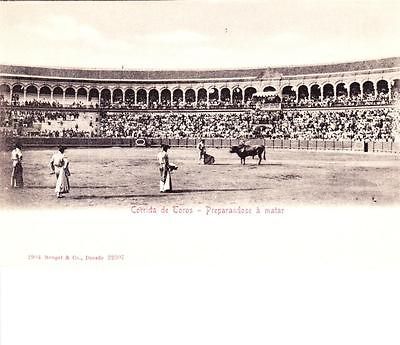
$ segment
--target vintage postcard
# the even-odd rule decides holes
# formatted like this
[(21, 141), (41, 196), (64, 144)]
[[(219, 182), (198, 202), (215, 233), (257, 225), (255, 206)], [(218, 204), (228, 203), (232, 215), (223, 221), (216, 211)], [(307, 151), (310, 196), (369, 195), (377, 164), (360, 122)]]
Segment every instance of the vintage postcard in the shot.
[(400, 56), (398, 17), (400, 2), (392, 0), (341, 1), (320, 2), (315, 0), (211, 1), (145, 1), (1, 2), (0, 13), (0, 344), (183, 344), (398, 344), (400, 269), (398, 218), (400, 199)]

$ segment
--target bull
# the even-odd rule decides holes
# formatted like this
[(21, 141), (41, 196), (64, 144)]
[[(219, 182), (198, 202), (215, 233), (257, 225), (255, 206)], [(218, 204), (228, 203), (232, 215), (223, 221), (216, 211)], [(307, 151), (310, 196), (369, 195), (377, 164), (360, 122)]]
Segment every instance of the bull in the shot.
[(245, 165), (245, 158), (251, 155), (253, 159), (257, 155), (259, 159), (258, 164), (259, 166), (261, 163), (262, 157), (265, 161), (266, 157), (265, 152), (265, 146), (263, 145), (252, 146), (248, 145), (235, 145), (230, 148), (230, 153), (235, 153), (239, 156), (241, 160), (241, 164)]

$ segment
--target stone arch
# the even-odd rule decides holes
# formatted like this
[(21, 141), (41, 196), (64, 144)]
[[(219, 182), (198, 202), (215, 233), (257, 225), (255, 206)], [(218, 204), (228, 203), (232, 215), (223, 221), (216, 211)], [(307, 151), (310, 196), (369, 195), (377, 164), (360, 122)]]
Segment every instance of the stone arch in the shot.
[(201, 88), (197, 90), (197, 100), (200, 101), (207, 101), (207, 90), (205, 88)]
[(290, 85), (285, 85), (281, 90), (282, 95), (282, 99), (287, 99), (285, 100), (291, 99), (295, 99), (297, 94), (296, 93), (295, 89)]
[(315, 100), (319, 100), (320, 99), (322, 94), (320, 85), (318, 84), (313, 84), (310, 88), (310, 98)]
[(166, 104), (167, 105), (171, 103), (172, 101), (172, 97), (171, 90), (167, 88), (165, 88), (161, 90), (161, 100), (162, 104)]
[(190, 103), (191, 103), (195, 102), (196, 94), (194, 90), (195, 89), (189, 88), (187, 90), (186, 88), (185, 95), (185, 102)]
[(107, 88), (105, 88), (101, 90), (100, 95), (100, 102), (102, 106), (106, 106), (110, 104), (111, 100), (111, 91)]
[(345, 96), (343, 97), (348, 97), (348, 90), (345, 83), (344, 82), (340, 82), (336, 84), (336, 95), (337, 99), (339, 97)]
[(112, 102), (115, 103), (117, 102), (120, 103), (123, 101), (123, 91), (119, 88), (117, 88), (113, 90), (112, 95)]
[(0, 87), (0, 98), (3, 100), (11, 101), (10, 100), (11, 86), (7, 84), (1, 84)]
[(23, 101), (24, 91), (24, 90), (23, 86), (19, 84), (14, 84), (12, 88), (12, 102), (16, 102)]
[(98, 103), (99, 101), (99, 94), (100, 94), (98, 89), (96, 88), (91, 88), (89, 91), (89, 102), (94, 102)]
[(229, 88), (225, 87), (220, 90), (220, 97), (221, 101), (230, 102), (231, 100), (231, 92)]
[(183, 101), (183, 92), (181, 88), (177, 88), (173, 90), (173, 102), (179, 102)]
[(79, 87), (77, 91), (77, 99), (78, 101), (83, 103), (87, 103), (87, 99), (88, 95), (87, 89), (83, 87)]
[(53, 100), (60, 103), (61, 102), (63, 101), (64, 90), (59, 86), (57, 86), (53, 88)]
[(276, 88), (272, 86), (266, 86), (265, 88), (264, 86), (263, 92), (271, 92), (276, 91)]
[(38, 96), (38, 89), (36, 85), (31, 84), (26, 87), (26, 100), (28, 101), (37, 100)]
[(149, 103), (151, 106), (156, 105), (158, 104), (159, 100), (159, 92), (156, 88), (152, 88), (149, 92)]
[(244, 99), (246, 103), (248, 101), (252, 99), (253, 94), (257, 92), (257, 91), (254, 87), (250, 86), (248, 87), (246, 87), (244, 91)]
[(65, 90), (65, 97), (66, 101), (68, 99), (75, 99), (76, 90), (72, 87), (67, 87)]
[(400, 80), (399, 78), (394, 78), (390, 80), (390, 84), (392, 86), (390, 87), (399, 86)]
[(20, 93), (24, 93), (24, 87), (20, 84), (14, 84), (12, 88), (13, 92)]
[(393, 79), (391, 82), (391, 96), (397, 99), (398, 98), (400, 98), (400, 79)]
[(365, 96), (370, 95), (374, 95), (375, 93), (375, 86), (373, 82), (369, 80), (367, 81), (365, 81), (362, 85), (363, 95)]
[(8, 92), (8, 94), (11, 90), (11, 86), (7, 84), (4, 83), (0, 85), (0, 91), (1, 93), (5, 93)]
[(304, 98), (309, 99), (310, 96), (308, 87), (306, 85), (302, 84), (303, 85), (298, 86), (298, 98), (299, 100)]
[(361, 94), (361, 90), (360, 83), (358, 82), (352, 82), (349, 86), (349, 93), (350, 97), (357, 96)]
[(39, 89), (39, 98), (44, 100), (49, 101), (51, 100), (51, 90), (49, 86), (45, 85)]
[(64, 94), (64, 103), (68, 105), (69, 104), (71, 104), (75, 102), (75, 100), (76, 90), (72, 87), (70, 86), (66, 88)]
[(237, 86), (233, 88), (232, 93), (232, 103), (237, 104), (235, 103), (239, 103), (243, 101), (243, 93), (242, 89), (238, 86)]
[(210, 87), (208, 91), (209, 95), (209, 100), (212, 101), (218, 101), (219, 99), (219, 92), (217, 88), (215, 87)]
[(140, 103), (147, 104), (147, 90), (143, 88), (139, 88), (141, 89), (138, 89), (136, 94), (137, 98), (137, 102)]
[(389, 92), (389, 82), (386, 80), (382, 79), (378, 81), (377, 80), (376, 86), (377, 94), (383, 93), (384, 94), (388, 94)]
[(334, 91), (335, 91), (334, 87), (331, 83), (327, 83), (322, 86), (322, 93), (323, 99), (330, 97), (334, 97), (335, 93)]
[(133, 89), (129, 88), (125, 90), (125, 103), (132, 104), (130, 103), (135, 103), (135, 93)]

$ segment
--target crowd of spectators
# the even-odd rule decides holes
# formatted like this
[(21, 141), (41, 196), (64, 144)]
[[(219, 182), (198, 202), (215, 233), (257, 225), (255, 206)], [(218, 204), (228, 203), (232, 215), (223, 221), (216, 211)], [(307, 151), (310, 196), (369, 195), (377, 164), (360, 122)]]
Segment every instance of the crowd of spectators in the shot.
[(321, 110), (319, 111), (291, 111), (269, 112), (260, 113), (256, 117), (258, 125), (253, 133), (255, 136), (272, 139), (292, 139), (309, 140), (314, 139), (337, 140), (363, 140), (386, 141), (394, 140), (394, 124), (400, 113), (385, 109), (349, 109), (338, 111)]
[(122, 113), (110, 112), (101, 118), (99, 132), (99, 136), (116, 137), (148, 137), (159, 138), (214, 137), (233, 138), (246, 136), (249, 130), (251, 123), (251, 114), (246, 114), (242, 112), (225, 112), (217, 113), (195, 112), (181, 112), (159, 113), (152, 112)]
[[(33, 108), (65, 108), (88, 109), (116, 109), (139, 110), (169, 110), (214, 109), (255, 109), (259, 108), (262, 102), (253, 99), (249, 97), (244, 100), (232, 100), (228, 99), (222, 100), (200, 98), (195, 103), (192, 99), (184, 101), (181, 97), (173, 100), (163, 99), (160, 101), (150, 100), (148, 103), (144, 100), (140, 100), (128, 99), (124, 102), (119, 100), (112, 103), (109, 99), (101, 98), (100, 103), (95, 102), (88, 103), (78, 100), (74, 101), (69, 104), (63, 104), (56, 100), (50, 102), (46, 100), (33, 100), (19, 101), (18, 94), (14, 94), (11, 103), (4, 99), (4, 96), (0, 96), (0, 106), (26, 107)], [(353, 94), (349, 96), (342, 94), (336, 97), (330, 96), (322, 97), (305, 97), (303, 96), (298, 99), (295, 95), (284, 95), (281, 100), (282, 108), (315, 108), (338, 107), (375, 106), (390, 105), (400, 100), (400, 93), (395, 90), (392, 94), (391, 100), (387, 92), (378, 92), (376, 96), (372, 94), (364, 94), (362, 98), (360, 94)], [(280, 101), (279, 97), (275, 98)]]
[(389, 141), (394, 139), (394, 124), (400, 113), (385, 109), (374, 109), (370, 110), (354, 109), (348, 109), (341, 111), (331, 111), (327, 110), (313, 111), (282, 111), (223, 112), (219, 113), (191, 112), (174, 112), (162, 114), (152, 112), (124, 113), (110, 112), (101, 119), (98, 135), (106, 137), (123, 137), (182, 138), (255, 138), (259, 137), (270, 139), (300, 139), (304, 140), (319, 139), (344, 140), (376, 140)]
[[(66, 111), (43, 109), (38, 109), (34, 110), (28, 109), (3, 109), (0, 109), (0, 122), (1, 134), (4, 136), (16, 135), (35, 136), (58, 137), (88, 137), (93, 136), (96, 130), (95, 121), (91, 116), (74, 111)], [(85, 124), (84, 129), (80, 128), (78, 124)]]
[(69, 104), (64, 104), (58, 101), (59, 100), (54, 100), (51, 102), (47, 100), (41, 100), (33, 99), (24, 101), (20, 101), (18, 95), (14, 95), (11, 103), (2, 96), (4, 95), (0, 95), (0, 106), (4, 107), (5, 106), (19, 107), (34, 108), (71, 108), (84, 109), (88, 108), (91, 109), (100, 107), (97, 103), (93, 104), (87, 104), (81, 101), (73, 102)]
[(239, 101), (231, 102), (228, 100), (218, 100), (212, 99), (208, 101), (205, 99), (200, 99), (196, 102), (192, 101), (185, 101), (181, 98), (174, 100), (164, 99), (160, 101), (151, 101), (147, 104), (146, 102), (141, 100), (136, 103), (132, 100), (128, 100), (124, 102), (120, 101), (112, 103), (108, 101), (101, 101), (101, 108), (116, 109), (143, 110), (179, 110), (202, 109), (238, 109), (255, 107), (255, 103), (250, 100), (246, 102)]
[(98, 136), (102, 137), (167, 138), (250, 138), (260, 137), (271, 139), (299, 139), (303, 140), (318, 139), (343, 140), (376, 140), (389, 141), (394, 139), (395, 134), (399, 132), (399, 111), (382, 107), (371, 107), (367, 109), (363, 108), (329, 109), (312, 110), (302, 109), (263, 110), (196, 111), (180, 111), (158, 112), (150, 110), (142, 111), (119, 111), (107, 110), (101, 111), (99, 124), (93, 113), (87, 114), (77, 110), (73, 111), (42, 109), (4, 108), (0, 109), (0, 125), (4, 135), (21, 135), (22, 131), (31, 135), (58, 137), (85, 137)]
[(70, 111), (42, 110), (38, 109), (34, 110), (8, 109), (0, 109), (0, 127), (31, 127), (35, 124), (39, 124), (44, 123), (51, 121), (66, 121), (77, 120), (79, 117), (79, 111)]
[(353, 95), (350, 97), (343, 95), (337, 97), (329, 96), (322, 99), (316, 98), (307, 98), (303, 97), (297, 101), (295, 96), (288, 96), (283, 98), (282, 105), (285, 108), (315, 108), (338, 107), (345, 107), (368, 106), (378, 106), (389, 105), (395, 102), (399, 97), (394, 97), (391, 101), (387, 93), (380, 93), (376, 96), (370, 95), (366, 95), (362, 98), (361, 95)]

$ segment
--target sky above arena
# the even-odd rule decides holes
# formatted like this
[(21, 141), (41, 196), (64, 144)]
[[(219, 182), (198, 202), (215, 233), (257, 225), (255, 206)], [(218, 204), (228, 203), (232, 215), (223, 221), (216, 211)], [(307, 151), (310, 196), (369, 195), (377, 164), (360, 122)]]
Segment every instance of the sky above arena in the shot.
[(44, 66), (127, 69), (200, 69), (279, 66), (354, 61), (386, 57), (400, 56), (398, 15), (400, 11), (400, 0), (333, 0), (329, 1), (311, 0), (213, 1), (99, 2), (0, 2), (0, 64)]

